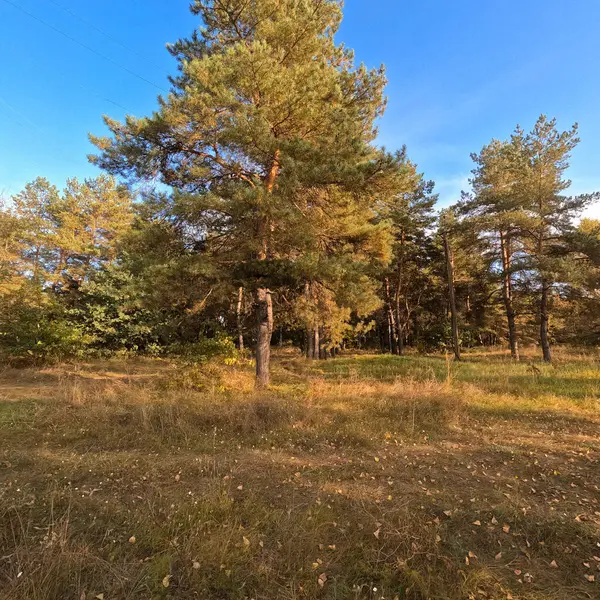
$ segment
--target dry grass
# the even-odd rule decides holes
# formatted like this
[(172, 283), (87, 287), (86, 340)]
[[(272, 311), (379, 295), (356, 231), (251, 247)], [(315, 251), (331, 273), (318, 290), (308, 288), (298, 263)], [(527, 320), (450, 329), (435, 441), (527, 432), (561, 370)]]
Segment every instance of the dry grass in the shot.
[(274, 389), (258, 396), (252, 390), (251, 365), (192, 367), (164, 361), (97, 362), (40, 370), (7, 370), (0, 375), (0, 592), (1, 600), (182, 599), (433, 599), (506, 598), (567, 600), (600, 597), (600, 414), (600, 365), (597, 355), (562, 351), (555, 367), (541, 367), (540, 375), (498, 353), (475, 353), (458, 366), (440, 357), (355, 356), (313, 365), (285, 353), (276, 359)]

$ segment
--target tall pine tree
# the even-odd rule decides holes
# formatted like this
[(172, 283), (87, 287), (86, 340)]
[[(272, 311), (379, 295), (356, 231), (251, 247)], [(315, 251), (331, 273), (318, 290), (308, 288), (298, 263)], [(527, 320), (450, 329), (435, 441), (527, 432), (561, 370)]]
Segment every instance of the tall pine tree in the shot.
[(180, 75), (172, 80), (173, 88), (168, 97), (160, 99), (160, 109), (148, 118), (127, 117), (123, 124), (106, 118), (112, 137), (92, 139), (101, 152), (91, 160), (111, 173), (145, 179), (156, 179), (188, 195), (198, 222), (202, 220), (207, 250), (227, 243), (231, 262), (244, 267), (253, 284), (257, 326), (256, 364), (258, 386), (268, 386), (270, 347), (273, 324), (270, 268), (266, 263), (290, 259), (289, 244), (277, 245), (302, 219), (296, 202), (307, 190), (336, 186), (370, 202), (365, 192), (378, 183), (397, 167), (371, 146), (376, 134), (374, 123), (384, 110), (385, 72), (354, 65), (352, 52), (333, 41), (342, 17), (341, 0), (194, 0), (191, 9), (205, 25), (193, 35), (174, 44), (170, 50), (179, 62)]

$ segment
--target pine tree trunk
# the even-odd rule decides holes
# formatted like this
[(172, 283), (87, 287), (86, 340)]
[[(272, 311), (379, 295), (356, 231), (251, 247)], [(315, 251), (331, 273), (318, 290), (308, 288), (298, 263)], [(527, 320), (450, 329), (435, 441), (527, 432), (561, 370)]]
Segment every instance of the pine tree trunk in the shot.
[[(265, 287), (259, 287), (256, 291), (257, 338), (256, 347), (256, 387), (260, 389), (268, 387), (270, 380), (270, 348), (273, 330), (273, 315), (271, 291)], [(262, 261), (267, 260), (268, 256), (269, 237), (271, 230), (271, 225), (267, 218), (260, 218), (258, 226), (258, 237), (260, 248), (257, 258)], [(278, 148), (273, 157), (271, 167), (264, 181), (267, 193), (271, 195), (274, 191), (275, 185), (280, 169), (280, 152)]]
[(549, 320), (548, 308), (549, 294), (549, 283), (544, 279), (542, 279), (542, 286), (540, 306), (540, 339), (543, 355), (543, 360), (546, 362), (552, 362), (551, 349), (548, 336)]
[(238, 342), (239, 350), (242, 354), (244, 351), (244, 342), (242, 320), (242, 316), (244, 293), (244, 288), (240, 287), (238, 291), (238, 299), (236, 311), (236, 317), (238, 337)]
[(451, 322), (453, 345), (455, 360), (461, 361), (458, 327), (457, 313), (454, 280), (454, 262), (451, 248), (446, 233), (444, 233), (443, 238), (447, 267), (447, 273), (449, 296), (449, 300), (451, 316)]
[(389, 350), (391, 354), (397, 354), (397, 330), (394, 311), (393, 309), (390, 288), (389, 280), (386, 276), (385, 281), (386, 309), (388, 325), (388, 336)]
[(308, 360), (313, 360), (314, 356), (314, 333), (312, 329), (308, 328), (306, 332), (307, 338), (307, 345), (306, 356)]
[(509, 245), (509, 241), (504, 233), (500, 232), (501, 249), (503, 265), (503, 298), (507, 317), (510, 349), (512, 358), (517, 361), (520, 359), (518, 341), (518, 337), (516, 323), (516, 315), (513, 307), (512, 294), (512, 285), (510, 269), (511, 269), (511, 258)]
[(319, 327), (315, 325), (313, 332), (313, 357), (315, 360), (319, 360), (320, 356), (320, 336)]
[(397, 355), (399, 356), (403, 356), (404, 352), (404, 330), (402, 326), (398, 323), (397, 322), (397, 327), (398, 331), (397, 336)]
[(325, 360), (328, 358), (327, 353), (325, 346), (325, 332), (324, 327), (320, 327), (319, 330), (319, 350), (318, 352), (320, 361), (321, 360)]
[(395, 328), (396, 350), (396, 354), (400, 356), (404, 354), (404, 330), (405, 328), (402, 322), (401, 297), (403, 289), (404, 261), (404, 249), (406, 237), (403, 229), (401, 234), (400, 255), (398, 265), (398, 277), (395, 295)]
[(256, 387), (260, 389), (268, 387), (270, 380), (270, 350), (273, 327), (273, 320), (272, 299), (270, 290), (263, 288), (258, 288), (256, 294), (257, 334), (256, 357)]

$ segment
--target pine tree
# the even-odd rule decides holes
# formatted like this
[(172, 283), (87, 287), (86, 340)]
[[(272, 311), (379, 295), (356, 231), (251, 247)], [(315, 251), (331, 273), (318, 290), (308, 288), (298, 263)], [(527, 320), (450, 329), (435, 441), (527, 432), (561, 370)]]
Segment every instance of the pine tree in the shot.
[(246, 279), (253, 282), (257, 329), (256, 361), (258, 385), (264, 387), (269, 383), (269, 353), (273, 322), (271, 267), (256, 264), (287, 260), (293, 255), (288, 240), (278, 248), (275, 240), (283, 238), (303, 221), (297, 203), (309, 190), (334, 186), (361, 194), (388, 175), (391, 165), (371, 146), (376, 134), (374, 123), (384, 109), (383, 91), (385, 80), (383, 69), (371, 70), (354, 66), (352, 52), (333, 41), (342, 17), (340, 0), (195, 0), (191, 10), (205, 23), (200, 32), (171, 46), (171, 52), (178, 60), (180, 72), (168, 97), (160, 99), (160, 110), (146, 119), (127, 118), (123, 124), (105, 118), (113, 137), (92, 139), (102, 152), (91, 160), (111, 173), (145, 179), (159, 178), (161, 182), (187, 195), (197, 223), (202, 223), (208, 251), (226, 245), (231, 261), (246, 267)]
[(485, 239), (500, 265), (502, 296), (506, 315), (509, 343), (512, 358), (519, 361), (519, 348), (517, 322), (514, 294), (514, 275), (519, 269), (515, 258), (521, 248), (519, 235), (520, 209), (519, 189), (518, 185), (522, 178), (524, 164), (522, 154), (510, 143), (494, 140), (489, 144), (484, 146), (480, 153), (471, 155), (475, 165), (471, 181), (472, 195), (464, 194), (458, 210), (467, 217), (467, 224), (473, 228)]
[(379, 208), (379, 213), (382, 218), (390, 222), (394, 238), (392, 258), (389, 267), (382, 272), (382, 285), (385, 308), (384, 324), (387, 330), (386, 338), (389, 351), (402, 356), (404, 347), (404, 341), (409, 332), (411, 317), (417, 307), (424, 288), (418, 283), (422, 278), (428, 254), (427, 246), (430, 242), (428, 231), (434, 223), (433, 208), (437, 200), (437, 195), (433, 194), (433, 182), (425, 181), (416, 168), (406, 157), (406, 152), (403, 148), (400, 161), (402, 165), (398, 185), (398, 192)]
[(455, 284), (455, 273), (454, 252), (452, 240), (452, 231), (455, 226), (456, 219), (453, 209), (445, 209), (440, 215), (440, 219), (439, 228), (443, 243), (445, 259), (448, 291), (448, 301), (451, 319), (452, 343), (455, 360), (461, 361), (460, 344), (460, 339), (458, 327), (458, 313), (456, 301)]
[(573, 230), (573, 221), (588, 204), (597, 198), (598, 194), (588, 194), (570, 197), (562, 194), (572, 183), (564, 177), (569, 165), (570, 154), (579, 142), (576, 125), (562, 133), (557, 130), (555, 119), (550, 120), (542, 114), (530, 133), (526, 134), (518, 127), (513, 135), (511, 143), (521, 157), (523, 166), (518, 183), (518, 200), (521, 206), (520, 231), (529, 259), (530, 272), (535, 273), (534, 281), (538, 289), (538, 317), (540, 341), (544, 361), (550, 362), (552, 358), (550, 345), (549, 324), (552, 297), (564, 252), (564, 240), (567, 233)]

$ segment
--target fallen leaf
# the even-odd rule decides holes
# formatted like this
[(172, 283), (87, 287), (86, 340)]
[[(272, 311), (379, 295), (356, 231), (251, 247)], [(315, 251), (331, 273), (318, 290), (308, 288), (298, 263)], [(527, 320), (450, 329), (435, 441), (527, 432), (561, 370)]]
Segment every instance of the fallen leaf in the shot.
[(501, 560), (502, 558), (502, 552), (499, 552), (499, 553), (495, 555), (495, 560)]
[(101, 593), (97, 595), (96, 594), (95, 599), (98, 600), (104, 600), (104, 595), (105, 594)]
[(510, 531), (510, 526), (508, 525), (504, 525), (503, 527), (503, 531), (508, 534)]
[(379, 528), (372, 534), (378, 539), (379, 539), (381, 528)]
[(319, 575), (318, 579), (318, 583), (321, 588), (323, 588), (328, 579), (326, 574), (324, 573), (323, 573)]
[(243, 536), (243, 540), (244, 546), (249, 547), (250, 545), (250, 541), (247, 537)]
[(481, 522), (478, 520), (477, 520), (473, 522), (473, 525), (480, 526), (481, 526)]
[(493, 516), (491, 522), (493, 525), (497, 525), (498, 523), (497, 519), (494, 517)]
[(595, 576), (593, 575), (589, 575), (587, 574), (583, 576), (585, 577), (587, 581), (591, 583), (595, 581)]
[(172, 576), (169, 574), (163, 578), (162, 583), (163, 587), (168, 588), (170, 584), (170, 580)]
[(197, 570), (201, 568), (201, 564), (197, 561), (194, 561), (192, 565), (192, 568), (195, 570)]
[(476, 554), (474, 552), (470, 551), (468, 553), (469, 558), (472, 559), (476, 559), (478, 558)]
[(136, 539), (135, 536), (131, 536), (128, 541), (129, 541), (130, 544), (134, 544), (136, 543)]
[(558, 565), (556, 561), (554, 559), (550, 564), (551, 567), (554, 568), (558, 568)]

